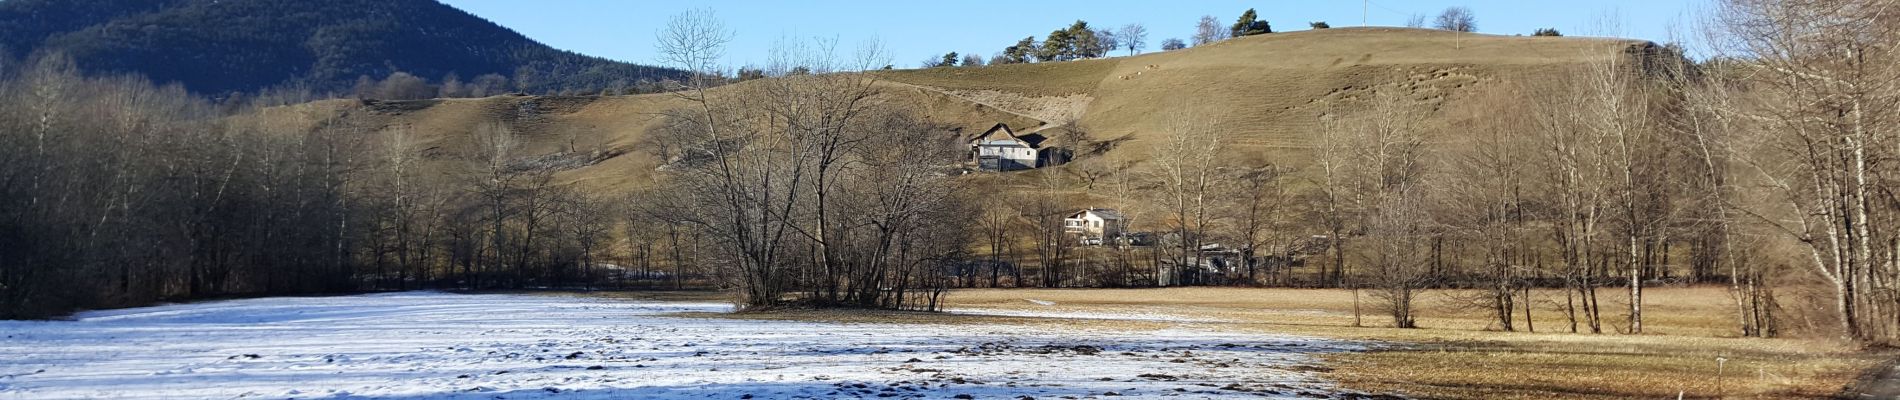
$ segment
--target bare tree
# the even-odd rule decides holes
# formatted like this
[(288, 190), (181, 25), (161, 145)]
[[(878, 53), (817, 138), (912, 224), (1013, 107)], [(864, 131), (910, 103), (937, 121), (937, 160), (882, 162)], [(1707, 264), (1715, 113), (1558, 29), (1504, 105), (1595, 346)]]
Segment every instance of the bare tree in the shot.
[(1618, 69), (1622, 55), (1615, 54), (1597, 64), (1580, 67), (1575, 74), (1586, 78), (1538, 89), (1542, 94), (1534, 97), (1537, 107), (1535, 114), (1539, 145), (1536, 164), (1546, 186), (1536, 191), (1547, 198), (1540, 200), (1550, 205), (1547, 217), (1552, 223), (1552, 240), (1557, 243), (1562, 262), (1560, 273), (1571, 288), (1566, 297), (1565, 308), (1572, 332), (1578, 331), (1579, 315), (1592, 333), (1601, 333), (1602, 327), (1596, 290), (1616, 252), (1607, 250), (1603, 241), (1624, 203), (1625, 174), (1628, 158), (1621, 140), (1632, 130), (1626, 88), (1617, 85), (1627, 82), (1617, 75), (1628, 71)]
[(508, 224), (517, 211), (513, 193), (521, 178), (520, 171), (511, 167), (519, 141), (508, 127), (497, 121), (491, 121), (479, 125), (473, 133), (470, 158), (479, 163), (475, 169), (477, 175), (473, 176), (469, 187), (481, 201), (488, 227), (488, 249), (494, 256), (484, 259), (481, 252), (476, 253), (476, 262), (482, 269), (491, 271), (502, 265), (507, 251), (510, 233), (507, 229)]
[(1894, 292), (1900, 265), (1900, 248), (1891, 245), (1899, 234), (1892, 210), (1899, 208), (1890, 194), (1893, 187), (1893, 164), (1880, 161), (1894, 158), (1895, 122), (1900, 119), (1899, 61), (1900, 19), (1891, 0), (1819, 0), (1785, 1), (1733, 0), (1719, 4), (1712, 41), (1724, 52), (1745, 59), (1736, 66), (1747, 71), (1744, 88), (1756, 94), (1724, 113), (1742, 122), (1739, 130), (1766, 155), (1746, 159), (1756, 178), (1768, 182), (1783, 211), (1754, 209), (1751, 214), (1769, 216), (1760, 220), (1806, 247), (1808, 270), (1832, 287), (1840, 336), (1857, 340), (1892, 340), (1900, 335), (1900, 301), (1875, 294)]
[[(947, 282), (940, 268), (959, 262), (970, 235), (961, 225), (923, 224), (920, 219), (937, 218), (932, 212), (962, 211), (939, 168), (954, 164), (942, 153), (950, 144), (916, 145), (949, 135), (880, 100), (876, 75), (844, 72), (887, 63), (884, 52), (873, 45), (860, 49), (855, 66), (837, 62), (832, 41), (782, 41), (773, 52), (767, 75), (778, 77), (754, 85), (708, 90), (705, 83), (692, 84), (676, 94), (691, 107), (669, 113), (662, 133), (679, 146), (667, 188), (682, 199), (668, 215), (681, 215), (714, 238), (743, 307), (780, 306), (797, 294), (813, 304), (903, 308), (931, 308)], [(724, 31), (705, 27), (717, 23), (704, 14), (687, 13), (662, 32), (662, 53), (686, 67), (695, 62), (710, 63)]]
[(1170, 223), (1179, 253), (1175, 255), (1172, 282), (1182, 282), (1194, 279), (1204, 261), (1200, 255), (1201, 246), (1208, 234), (1210, 216), (1221, 181), (1220, 175), (1224, 172), (1219, 159), (1228, 144), (1225, 131), (1214, 128), (1212, 120), (1205, 116), (1191, 113), (1170, 115), (1165, 130), (1167, 137), (1149, 158), (1149, 177), (1158, 189), (1154, 195), (1157, 203), (1162, 204), (1169, 214)]
[(1168, 38), (1162, 42), (1161, 47), (1162, 51), (1168, 51), (1184, 49), (1187, 45), (1177, 38)]
[(1286, 254), (1282, 251), (1274, 252), (1262, 251), (1286, 236), (1287, 213), (1291, 196), (1285, 185), (1286, 168), (1272, 165), (1239, 169), (1224, 176), (1223, 180), (1233, 183), (1224, 188), (1222, 211), (1231, 222), (1224, 224), (1225, 236), (1239, 246), (1245, 277), (1242, 281), (1249, 286), (1259, 284), (1260, 257), (1271, 254), (1275, 262), (1280, 262)]
[(1103, 28), (1095, 31), (1094, 35), (1100, 50), (1101, 56), (1105, 57), (1111, 54), (1111, 52), (1122, 47), (1122, 39), (1118, 34), (1117, 30), (1109, 28)]
[(1117, 30), (1116, 35), (1120, 40), (1122, 47), (1128, 50), (1130, 55), (1137, 54), (1144, 49), (1147, 43), (1147, 30), (1141, 23), (1131, 23), (1121, 27)]
[[(1743, 119), (1734, 117), (1733, 113), (1747, 103), (1737, 91), (1752, 73), (1728, 63), (1716, 63), (1706, 67), (1698, 67), (1685, 61), (1672, 63), (1668, 90), (1682, 96), (1684, 104), (1677, 128), (1691, 139), (1694, 160), (1700, 168), (1695, 173), (1701, 180), (1700, 204), (1710, 205), (1698, 218), (1706, 222), (1700, 243), (1692, 253), (1692, 280), (1726, 269), (1731, 296), (1735, 301), (1738, 331), (1744, 337), (1773, 337), (1776, 333), (1772, 289), (1766, 281), (1765, 263), (1750, 253), (1763, 246), (1762, 237), (1775, 237), (1778, 233), (1750, 233), (1762, 224), (1753, 224), (1747, 208), (1741, 206), (1744, 187), (1733, 182), (1750, 167), (1744, 161), (1749, 153), (1762, 153), (1766, 151), (1742, 151), (1748, 146), (1739, 142)], [(1707, 272), (1693, 272), (1706, 267)]]
[[(983, 203), (978, 224), (984, 236), (983, 242), (988, 246), (988, 260), (986, 264), (989, 274), (989, 287), (1000, 287), (1001, 275), (1012, 239), (1011, 233), (1016, 231), (1012, 228), (1018, 225), (1019, 212), (1012, 208), (1004, 196), (988, 196)], [(1013, 284), (1020, 286), (1020, 281)]]
[(1386, 89), (1371, 94), (1353, 119), (1329, 124), (1335, 129), (1325, 133), (1321, 148), (1322, 188), (1328, 204), (1321, 215), (1334, 235), (1330, 238), (1335, 252), (1335, 282), (1343, 284), (1345, 249), (1349, 234), (1362, 231), (1373, 248), (1361, 257), (1363, 263), (1373, 268), (1371, 282), (1376, 288), (1374, 295), (1384, 301), (1398, 327), (1412, 327), (1411, 304), (1415, 293), (1430, 283), (1431, 276), (1423, 268), (1428, 253), (1420, 248), (1432, 234), (1423, 195), (1424, 166), (1421, 151), (1425, 138), (1418, 124), (1425, 112), (1411, 99), (1396, 89)]
[(1520, 100), (1524, 94), (1519, 86), (1501, 86), (1485, 91), (1475, 104), (1471, 113), (1487, 120), (1472, 131), (1468, 143), (1446, 159), (1445, 172), (1435, 187), (1440, 221), (1454, 237), (1475, 247), (1480, 268), (1474, 271), (1475, 285), (1484, 289), (1467, 301), (1492, 312), (1500, 329), (1511, 332), (1517, 329), (1514, 316), (1518, 305), (1524, 307), (1524, 329), (1535, 330), (1530, 317), (1529, 278), (1537, 251), (1527, 238), (1533, 236), (1530, 211), (1534, 207), (1527, 198), (1529, 153), (1533, 151), (1530, 141), (1520, 133), (1534, 128), (1526, 116), (1532, 114)]
[(1434, 234), (1430, 229), (1431, 222), (1419, 188), (1407, 185), (1390, 188), (1380, 196), (1376, 208), (1369, 212), (1365, 227), (1366, 233), (1364, 239), (1370, 251), (1362, 254), (1363, 262), (1372, 269), (1369, 279), (1372, 289), (1372, 297), (1378, 300), (1393, 319), (1393, 326), (1399, 328), (1417, 328), (1413, 305), (1419, 293), (1431, 285), (1434, 277), (1429, 269)]
[(1475, 15), (1469, 8), (1461, 6), (1446, 7), (1433, 21), (1433, 27), (1437, 29), (1459, 32), (1475, 32), (1477, 27)]
[(1040, 287), (1062, 287), (1068, 279), (1067, 272), (1070, 251), (1075, 243), (1065, 230), (1064, 219), (1072, 211), (1067, 204), (1061, 176), (1052, 170), (1039, 171), (1038, 187), (1019, 195), (1015, 202), (1021, 206), (1018, 210), (1032, 233), (1032, 246), (1036, 253)]
[(960, 66), (969, 67), (979, 67), (985, 65), (985, 59), (981, 56), (977, 54), (969, 54), (962, 56)]
[(1232, 32), (1220, 22), (1218, 18), (1210, 15), (1205, 15), (1197, 21), (1195, 33), (1191, 38), (1192, 46), (1199, 46), (1216, 42), (1227, 39)]

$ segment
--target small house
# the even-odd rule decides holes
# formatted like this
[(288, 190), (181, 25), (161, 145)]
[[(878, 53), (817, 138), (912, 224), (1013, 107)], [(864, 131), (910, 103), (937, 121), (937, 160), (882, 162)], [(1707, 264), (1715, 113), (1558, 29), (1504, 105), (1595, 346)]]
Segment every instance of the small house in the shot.
[(1097, 208), (1090, 208), (1076, 212), (1065, 218), (1064, 223), (1065, 232), (1071, 234), (1079, 236), (1083, 244), (1099, 245), (1120, 237), (1124, 231), (1125, 225), (1125, 219), (1119, 211), (1113, 209)]
[(978, 170), (991, 171), (1007, 171), (1037, 168), (1043, 166), (1044, 152), (1043, 143), (1047, 138), (1037, 133), (1017, 134), (1004, 123), (998, 123), (983, 133), (974, 137), (970, 141), (972, 161)]

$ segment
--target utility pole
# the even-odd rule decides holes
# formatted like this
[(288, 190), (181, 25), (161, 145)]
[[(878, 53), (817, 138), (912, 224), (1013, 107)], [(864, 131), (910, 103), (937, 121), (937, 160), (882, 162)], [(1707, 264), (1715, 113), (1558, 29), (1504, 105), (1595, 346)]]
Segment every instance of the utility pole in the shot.
[(1362, 27), (1368, 26), (1369, 4), (1369, 0), (1362, 0)]

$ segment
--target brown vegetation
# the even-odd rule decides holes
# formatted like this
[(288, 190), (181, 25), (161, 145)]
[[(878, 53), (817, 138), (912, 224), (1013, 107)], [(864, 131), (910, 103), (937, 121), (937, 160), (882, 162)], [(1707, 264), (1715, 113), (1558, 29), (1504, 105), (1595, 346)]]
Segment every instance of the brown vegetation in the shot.
[[(1690, 397), (1814, 398), (1835, 396), (1862, 372), (1893, 355), (1841, 342), (1788, 339), (1737, 338), (1731, 325), (1728, 294), (1721, 287), (1651, 288), (1645, 335), (1607, 336), (1565, 333), (1561, 289), (1531, 290), (1536, 332), (1503, 332), (1488, 308), (1470, 301), (1480, 290), (1428, 292), (1417, 299), (1419, 329), (1398, 329), (1382, 323), (1353, 328), (1353, 294), (1347, 290), (1207, 288), (1047, 290), (959, 290), (951, 293), (947, 307), (1039, 311), (1105, 311), (1177, 316), (1220, 322), (1150, 322), (1063, 320), (1067, 323), (1118, 329), (1158, 329), (1180, 324), (1269, 333), (1292, 333), (1336, 338), (1374, 340), (1390, 344), (1365, 353), (1328, 354), (1329, 375), (1350, 389), (1434, 398), (1673, 398), (1679, 391)], [(956, 318), (910, 322), (956, 323)], [(1027, 298), (1055, 303), (1049, 307), (1028, 302)]]

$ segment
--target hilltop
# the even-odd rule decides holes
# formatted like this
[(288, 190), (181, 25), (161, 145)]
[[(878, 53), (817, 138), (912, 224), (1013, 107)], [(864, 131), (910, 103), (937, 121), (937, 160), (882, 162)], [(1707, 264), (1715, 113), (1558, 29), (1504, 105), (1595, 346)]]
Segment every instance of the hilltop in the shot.
[(1321, 29), (1243, 37), (1187, 49), (1122, 57), (1052, 63), (1003, 65), (978, 68), (941, 68), (884, 72), (889, 80), (938, 89), (965, 98), (1030, 113), (1053, 122), (1071, 117), (1095, 140), (1147, 140), (1163, 129), (1170, 116), (1187, 115), (1219, 122), (1215, 128), (1234, 133), (1242, 146), (1256, 151), (1310, 148), (1319, 117), (1336, 105), (1380, 89), (1398, 89), (1432, 109), (1430, 124), (1445, 125), (1460, 117), (1455, 112), (1477, 88), (1502, 81), (1545, 79), (1572, 67), (1646, 44), (1641, 41), (1581, 38), (1497, 36), (1424, 29), (1378, 27)]
[(12, 0), (0, 2), (0, 45), (10, 57), (21, 58), (39, 50), (68, 53), (88, 73), (128, 73), (144, 75), (159, 83), (177, 82), (196, 93), (216, 95), (290, 85), (303, 85), (319, 91), (346, 91), (361, 77), (380, 79), (400, 70), (435, 82), (454, 72), (464, 82), (486, 74), (496, 74), (515, 82), (514, 90), (537, 93), (563, 90), (594, 91), (617, 84), (624, 87), (644, 78), (654, 80), (677, 76), (678, 71), (614, 61), (555, 49), (486, 20), (432, 0), (337, 0), (315, 1), (279, 0), (220, 1), (216, 0)]

